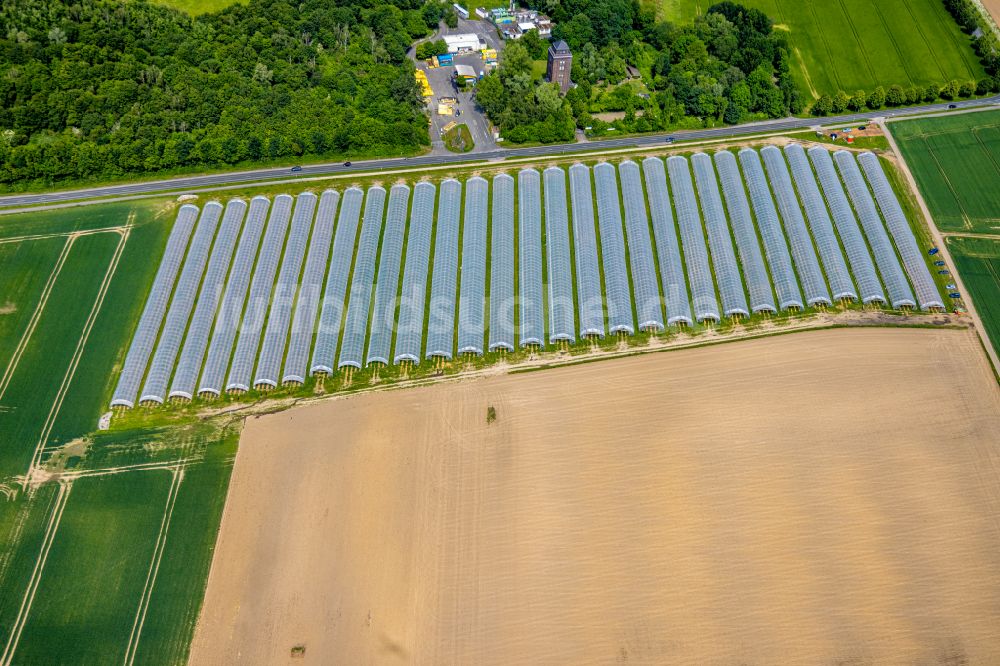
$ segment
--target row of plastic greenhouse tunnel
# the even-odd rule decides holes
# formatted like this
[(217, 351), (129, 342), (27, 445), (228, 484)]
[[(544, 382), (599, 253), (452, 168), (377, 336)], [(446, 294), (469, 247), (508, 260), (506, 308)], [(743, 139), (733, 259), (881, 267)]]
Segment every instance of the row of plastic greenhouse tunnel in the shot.
[(182, 206), (125, 361), (111, 405), (124, 407), (294, 384), (342, 370), (528, 347), (544, 348), (585, 337), (650, 331), (753, 314), (831, 305), (842, 299), (899, 308), (943, 309), (943, 304), (902, 208), (876, 155), (796, 146), (658, 158), (538, 170), (527, 168), (511, 175), (383, 187), (251, 199)]

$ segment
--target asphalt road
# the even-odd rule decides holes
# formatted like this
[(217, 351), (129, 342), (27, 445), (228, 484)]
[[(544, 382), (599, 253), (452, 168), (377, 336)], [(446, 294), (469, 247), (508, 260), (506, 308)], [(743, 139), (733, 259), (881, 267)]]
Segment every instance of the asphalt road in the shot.
[[(500, 148), (490, 151), (465, 154), (427, 155), (409, 158), (395, 158), (354, 162), (349, 168), (340, 162), (303, 166), (301, 171), (292, 173), (288, 167), (262, 169), (198, 176), (192, 176), (57, 192), (11, 195), (0, 197), (0, 208), (64, 202), (115, 196), (124, 196), (193, 189), (224, 185), (352, 172), (369, 172), (453, 163), (475, 162), (496, 159), (554, 155), (575, 152), (598, 152), (604, 149), (616, 149), (663, 144), (667, 135), (662, 133), (576, 143), (509, 149)], [(818, 125), (831, 126), (842, 124), (846, 126), (879, 118), (888, 118), (947, 111), (950, 104), (942, 103), (894, 110), (889, 109), (874, 113), (860, 113), (822, 118), (791, 118), (732, 126), (677, 132), (671, 135), (677, 140), (716, 139), (795, 129), (807, 129)], [(959, 110), (1000, 105), (1000, 94), (989, 98), (952, 102)]]

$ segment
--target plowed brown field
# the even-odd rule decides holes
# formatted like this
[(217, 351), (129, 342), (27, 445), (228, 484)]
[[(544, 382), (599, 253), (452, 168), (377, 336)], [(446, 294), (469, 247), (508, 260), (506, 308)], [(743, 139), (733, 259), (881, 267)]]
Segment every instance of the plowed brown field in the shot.
[(406, 390), (380, 392), (317, 403), (248, 422), (241, 442), (191, 662), (195, 664), (659, 664), (1000, 663), (1000, 392), (973, 331), (854, 329), (808, 333)]

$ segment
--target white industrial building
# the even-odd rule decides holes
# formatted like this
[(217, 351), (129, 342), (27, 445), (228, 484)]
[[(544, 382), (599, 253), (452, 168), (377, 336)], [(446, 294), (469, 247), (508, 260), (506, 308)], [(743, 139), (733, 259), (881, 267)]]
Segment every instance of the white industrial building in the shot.
[(443, 38), (447, 45), (448, 53), (458, 53), (476, 51), (485, 48), (485, 44), (481, 44), (479, 36), (473, 33), (462, 33), (464, 34), (446, 35)]

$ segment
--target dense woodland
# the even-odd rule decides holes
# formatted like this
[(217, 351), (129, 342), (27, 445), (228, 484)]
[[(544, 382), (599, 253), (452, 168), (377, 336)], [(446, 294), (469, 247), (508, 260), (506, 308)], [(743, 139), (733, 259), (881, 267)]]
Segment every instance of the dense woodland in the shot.
[[(513, 142), (565, 140), (572, 138), (574, 125), (600, 133), (608, 125), (590, 115), (598, 111), (626, 112), (624, 117), (614, 123), (618, 131), (639, 132), (671, 128), (686, 118), (702, 123), (715, 122), (737, 123), (756, 118), (775, 118), (802, 111), (803, 104), (789, 73), (787, 45), (764, 13), (727, 1), (715, 5), (688, 25), (680, 26), (655, 19), (655, 13), (634, 0), (543, 0), (536, 8), (548, 12), (557, 23), (553, 38), (566, 40), (574, 54), (572, 79), (578, 85), (567, 94), (565, 107), (556, 104), (549, 84), (531, 80), (529, 56), (540, 57), (531, 39), (506, 47), (497, 73), (480, 80), (477, 98), (505, 137)], [(636, 66), (652, 86), (626, 81), (627, 65)]]
[(406, 51), (413, 40), (430, 34), (445, 14), (444, 5), (417, 0), (301, 0), (258, 0), (197, 18), (140, 0), (1, 0), (0, 17), (0, 183), (65, 179), (111, 179), (131, 174), (183, 168), (214, 167), (247, 161), (290, 160), (302, 155), (376, 155), (412, 151), (428, 143), (427, 119)]

